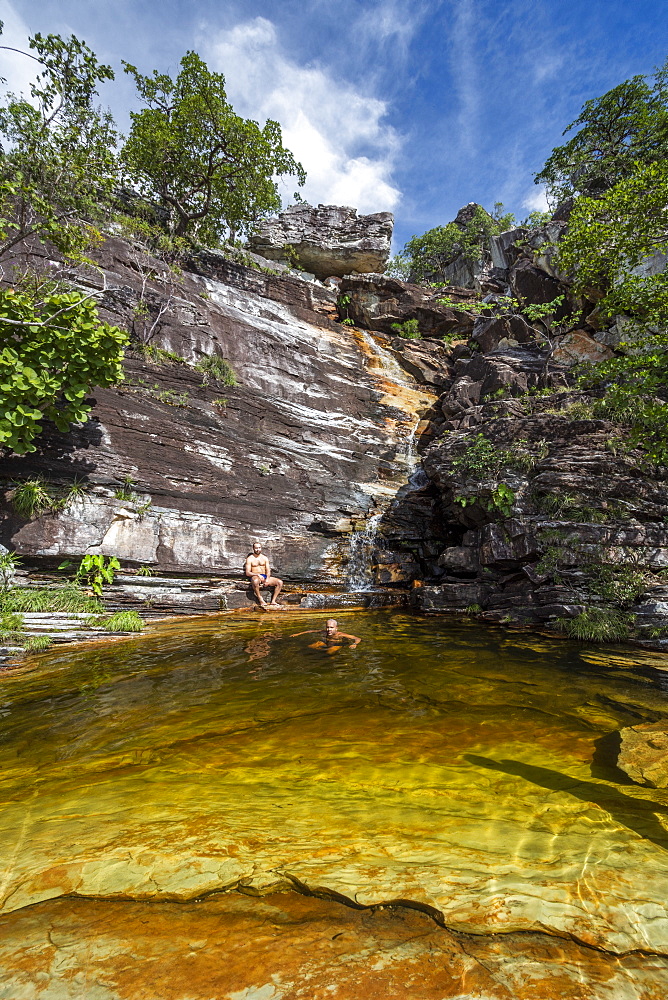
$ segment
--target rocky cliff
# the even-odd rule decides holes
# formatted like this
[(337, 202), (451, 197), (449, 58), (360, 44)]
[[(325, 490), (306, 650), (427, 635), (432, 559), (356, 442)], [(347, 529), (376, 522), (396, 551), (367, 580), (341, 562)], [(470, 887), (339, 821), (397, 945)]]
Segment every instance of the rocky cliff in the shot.
[[(24, 558), (48, 565), (87, 553), (114, 555), (130, 566), (144, 564), (165, 573), (201, 574), (238, 579), (251, 542), (257, 538), (267, 547), (273, 563), (287, 580), (315, 583), (345, 579), (349, 537), (359, 523), (388, 504), (407, 478), (413, 432), (423, 410), (435, 400), (430, 386), (418, 387), (377, 344), (373, 336), (338, 322), (335, 291), (246, 255), (239, 265), (216, 253), (199, 254), (182, 272), (148, 256), (141, 248), (112, 237), (100, 253), (101, 271), (73, 275), (80, 285), (106, 285), (101, 314), (133, 333), (133, 348), (126, 358), (125, 381), (112, 389), (97, 390), (91, 421), (65, 435), (47, 428), (34, 455), (5, 457), (1, 541)], [(28, 519), (17, 516), (11, 501), (17, 482), (39, 475), (61, 493), (77, 480), (83, 489), (64, 509)]]
[[(410, 504), (429, 503), (446, 544), (435, 560), (417, 554), (415, 605), (423, 610), (466, 609), (490, 620), (567, 626), (583, 617), (610, 625), (617, 636), (634, 636), (661, 648), (668, 633), (668, 546), (666, 470), (652, 465), (640, 449), (630, 447), (628, 423), (610, 416), (597, 393), (578, 389), (573, 367), (581, 362), (594, 363), (611, 358), (620, 341), (619, 322), (602, 329), (594, 301), (574, 297), (568, 279), (554, 264), (554, 248), (567, 223), (557, 218), (536, 231), (516, 230), (492, 239), (492, 247), (471, 271), (465, 286), (430, 290), (375, 276), (346, 277), (340, 287), (351, 296), (350, 313), (358, 322), (385, 335), (406, 369), (440, 395), (422, 426), (421, 448), (424, 476), (422, 490), (410, 497)], [(552, 328), (504, 305), (509, 295), (529, 304), (557, 302)], [(402, 546), (397, 531), (397, 505), (382, 521), (375, 579), (385, 577), (382, 536)], [(448, 355), (434, 354), (431, 370), (411, 359), (417, 343), (423, 356), (434, 337), (448, 342)], [(392, 325), (415, 317), (427, 341), (402, 341), (392, 334)], [(451, 269), (463, 279), (466, 262), (454, 260)]]
[[(554, 625), (586, 614), (616, 615), (616, 632), (663, 646), (668, 625), (668, 539), (665, 470), (650, 467), (641, 452), (628, 446), (628, 427), (611, 421), (595, 396), (574, 387), (573, 364), (609, 358), (619, 343), (618, 327), (601, 328), (594, 301), (576, 299), (554, 263), (554, 246), (567, 222), (558, 217), (541, 229), (500, 234), (466, 279), (462, 261), (451, 264), (465, 284), (433, 289), (366, 272), (325, 283), (250, 254), (201, 253), (176, 270), (122, 239), (109, 238), (100, 255), (101, 273), (76, 274), (79, 284), (104, 285), (103, 314), (134, 332), (123, 384), (96, 392), (92, 420), (68, 434), (46, 431), (36, 454), (3, 461), (5, 500), (0, 540), (30, 561), (47, 566), (88, 552), (115, 555), (129, 567), (147, 565), (162, 574), (209, 576), (220, 590), (202, 601), (184, 598), (184, 607), (218, 607), (218, 598), (241, 586), (241, 568), (252, 539), (263, 541), (278, 572), (296, 585), (412, 587), (412, 600), (420, 610), (466, 610), (497, 621)], [(16, 482), (38, 474), (61, 490), (78, 479), (84, 488), (65, 509), (26, 520), (14, 512), (11, 501)], [(517, 311), (497, 307), (505, 294), (536, 305), (559, 299), (557, 332)], [(394, 326), (416, 320), (422, 339), (403, 339)], [(348, 261), (345, 238), (339, 260)]]

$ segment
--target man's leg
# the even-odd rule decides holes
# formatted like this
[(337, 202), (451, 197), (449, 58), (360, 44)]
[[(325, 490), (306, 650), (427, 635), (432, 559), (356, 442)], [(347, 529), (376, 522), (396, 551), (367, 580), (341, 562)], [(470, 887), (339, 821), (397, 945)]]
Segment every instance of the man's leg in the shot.
[(260, 589), (261, 585), (266, 587), (266, 584), (259, 575), (253, 575), (251, 578), (251, 583), (253, 591), (261, 607), (265, 607), (267, 606), (261, 594)]
[(277, 599), (283, 585), (283, 581), (280, 579), (275, 577), (271, 577), (267, 579), (265, 586), (273, 587), (274, 591), (270, 606), (279, 606)]

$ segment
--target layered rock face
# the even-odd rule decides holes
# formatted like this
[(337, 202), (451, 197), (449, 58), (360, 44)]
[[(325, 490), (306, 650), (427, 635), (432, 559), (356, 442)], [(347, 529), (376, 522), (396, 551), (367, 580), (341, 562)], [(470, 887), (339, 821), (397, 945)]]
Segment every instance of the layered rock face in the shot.
[(249, 238), (250, 249), (270, 260), (291, 262), (291, 256), (295, 256), (299, 266), (321, 279), (355, 273), (383, 272), (389, 256), (393, 227), (393, 215), (386, 212), (359, 217), (355, 208), (320, 205), (316, 208), (305, 204), (290, 207), (278, 216), (262, 223), (257, 234)]
[[(313, 581), (339, 578), (346, 541), (355, 523), (388, 502), (406, 478), (408, 440), (422, 410), (434, 400), (429, 388), (414, 388), (410, 377), (400, 384), (384, 368), (375, 340), (336, 322), (335, 294), (321, 285), (228, 262), (219, 254), (202, 255), (179, 274), (118, 239), (111, 239), (104, 248), (101, 260), (107, 287), (102, 314), (147, 341), (153, 357), (129, 354), (125, 381), (116, 388), (97, 390), (91, 421), (66, 435), (47, 428), (34, 455), (8, 457), (3, 464), (6, 497), (1, 530), (4, 544), (25, 557), (54, 561), (96, 552), (171, 572), (239, 576), (252, 539), (261, 540), (278, 570), (288, 579)], [(65, 488), (78, 477), (85, 491), (63, 511), (26, 520), (15, 514), (10, 501), (14, 482), (36, 475)], [(236, 374), (237, 384), (230, 386), (195, 365), (224, 358)], [(78, 275), (79, 282), (100, 282), (100, 276)]]

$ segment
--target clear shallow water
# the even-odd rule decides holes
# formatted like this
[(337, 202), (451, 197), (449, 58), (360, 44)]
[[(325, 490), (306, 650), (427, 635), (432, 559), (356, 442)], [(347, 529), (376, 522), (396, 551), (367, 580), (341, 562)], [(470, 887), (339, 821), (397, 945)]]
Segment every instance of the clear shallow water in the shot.
[(57, 651), (34, 661), (35, 669), (4, 675), (0, 756), (0, 836), (5, 847), (1, 885), (5, 910), (68, 893), (101, 898), (190, 899), (241, 883), (259, 892), (299, 882), (326, 887), (365, 904), (405, 898), (436, 908), (455, 929), (479, 932), (546, 929), (615, 951), (668, 951), (664, 901), (668, 887), (668, 792), (635, 786), (614, 766), (616, 729), (668, 717), (665, 658), (612, 647), (607, 650), (393, 612), (340, 613), (340, 628), (363, 637), (361, 646), (329, 656), (307, 647), (314, 637), (288, 638), (290, 632), (320, 626), (329, 614), (292, 611), (270, 617), (229, 615), (157, 626), (152, 634), (87, 649)]

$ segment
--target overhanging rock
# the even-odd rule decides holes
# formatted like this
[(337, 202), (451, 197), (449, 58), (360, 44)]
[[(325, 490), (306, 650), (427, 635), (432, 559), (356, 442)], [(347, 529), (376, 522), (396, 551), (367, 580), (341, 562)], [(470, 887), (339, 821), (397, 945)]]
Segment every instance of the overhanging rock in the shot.
[(252, 251), (274, 261), (290, 262), (295, 253), (300, 266), (322, 280), (330, 276), (340, 277), (352, 273), (382, 273), (388, 260), (393, 229), (393, 215), (388, 211), (359, 217), (355, 209), (350, 207), (300, 204), (289, 207), (277, 217), (265, 221), (257, 233), (249, 239), (249, 246)]

